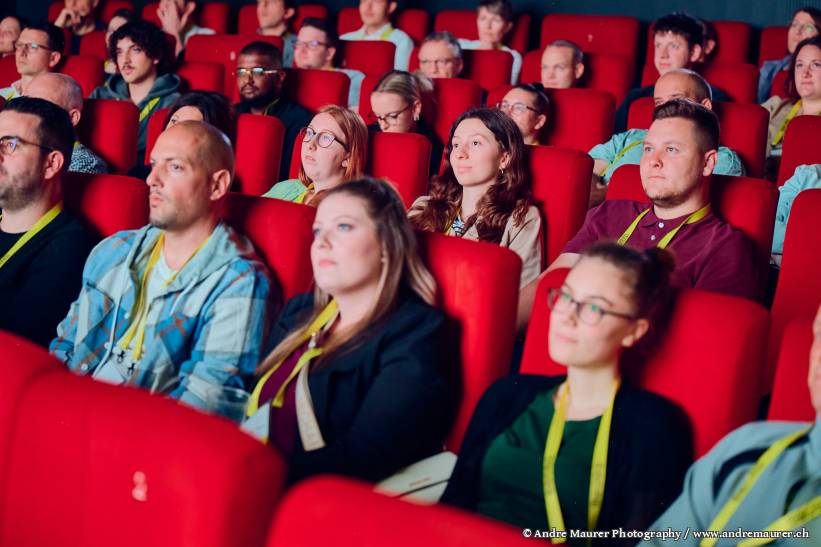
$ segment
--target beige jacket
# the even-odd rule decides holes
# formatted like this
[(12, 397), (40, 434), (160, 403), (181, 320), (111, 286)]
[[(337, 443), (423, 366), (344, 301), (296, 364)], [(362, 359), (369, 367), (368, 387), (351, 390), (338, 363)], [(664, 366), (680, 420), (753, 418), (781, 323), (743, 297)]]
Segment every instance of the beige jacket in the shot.
[[(770, 118), (768, 129), (766, 156), (771, 156), (773, 151), (772, 142), (789, 114), (795, 103), (792, 99), (785, 99), (778, 96), (773, 96), (766, 101), (761, 105), (768, 111)], [(780, 150), (784, 140), (775, 147), (776, 150)], [(803, 114), (802, 109), (799, 109), (796, 116)]]

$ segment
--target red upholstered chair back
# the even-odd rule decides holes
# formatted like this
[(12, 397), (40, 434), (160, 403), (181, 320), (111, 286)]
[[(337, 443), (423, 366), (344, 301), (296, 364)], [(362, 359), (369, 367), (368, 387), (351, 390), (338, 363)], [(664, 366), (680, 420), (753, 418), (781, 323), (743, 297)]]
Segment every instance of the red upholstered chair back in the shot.
[(550, 146), (528, 146), (530, 175), (532, 182), (532, 191), (543, 213), (543, 225), (547, 231), (542, 237), (546, 245), (545, 264), (550, 264), (559, 255), (566, 244), (578, 231), (583, 224), (588, 206), (593, 160), (586, 154), (577, 150), (557, 148)]
[[(230, 21), (231, 6), (227, 3), (219, 2), (209, 2), (200, 4), (200, 9), (197, 15), (197, 25), (214, 30), (218, 34), (227, 34)], [(145, 4), (142, 10), (142, 18), (146, 20), (161, 26), (157, 12), (158, 2)]]
[[(714, 103), (713, 107), (719, 119), (721, 129), (720, 136), (720, 143), (736, 152), (743, 161), (748, 176), (759, 177), (764, 176), (764, 169), (767, 133), (769, 118), (767, 111), (759, 105), (753, 104), (729, 103)], [(628, 118), (628, 128), (647, 129), (651, 125), (654, 106), (653, 97), (644, 97), (636, 100), (631, 105)]]
[(428, 182), (431, 157), (431, 143), (426, 137), (413, 133), (389, 133), (380, 131), (371, 133), (370, 141), (368, 173), (376, 177), (385, 178), (393, 184), (401, 196), (406, 208), (410, 206), (417, 197), (427, 194)]
[[(290, 152), (291, 154), (291, 159), (289, 171), (289, 178), (298, 178), (299, 170), (301, 166), (301, 148), (305, 132), (301, 130), (298, 134), (297, 139), (295, 139), (293, 148)], [(289, 151), (283, 150), (283, 154), (288, 153)]]
[[(745, 299), (696, 290), (683, 290), (677, 299), (668, 329), (660, 344), (645, 363), (624, 362), (624, 371), (633, 384), (661, 395), (680, 405), (690, 417), (693, 426), (696, 455), (701, 456), (728, 432), (756, 417), (759, 393), (757, 382), (753, 381), (763, 369), (765, 338), (768, 318), (766, 310), (758, 304)], [(521, 367), (521, 373), (552, 375), (566, 374), (566, 369), (550, 359), (548, 345), (550, 311), (547, 305), (548, 288), (560, 287), (568, 270), (553, 270), (539, 284), (527, 333)]]
[(757, 66), (747, 63), (722, 63), (714, 62), (704, 67), (702, 74), (710, 84), (724, 91), (732, 101), (740, 103), (757, 103), (757, 89), (759, 73)]
[(639, 21), (632, 17), (551, 13), (543, 18), (541, 28), (540, 49), (543, 50), (546, 45), (556, 40), (563, 39), (576, 43), (584, 52), (597, 53), (602, 53), (621, 56), (629, 60), (631, 64), (631, 76), (638, 50), (639, 26)]
[(86, 99), (84, 103), (83, 114), (77, 129), (78, 137), (81, 142), (90, 148), (106, 161), (110, 172), (121, 174), (128, 172), (136, 163), (137, 151), (138, 111), (136, 106), (130, 101), (125, 101), (94, 99)]
[(365, 122), (367, 124), (378, 123), (371, 108), (370, 95), (381, 77), (382, 76), (366, 75), (362, 82), (360, 89), (359, 104), (358, 112)]
[(82, 89), (84, 97), (88, 97), (95, 88), (103, 84), (104, 78), (103, 63), (99, 58), (90, 56), (77, 55), (73, 55), (65, 58), (60, 68), (60, 72), (72, 77), (80, 86)]
[(337, 32), (339, 36), (346, 33), (358, 30), (363, 25), (359, 12), (358, 7), (342, 7), (337, 14)]
[(248, 4), (240, 7), (237, 18), (237, 30), (238, 34), (243, 34), (247, 35), (256, 33), (259, 27), (259, 23), (256, 12), (257, 7), (256, 3), (252, 4)]
[(813, 340), (812, 319), (791, 320), (784, 328), (776, 368), (771, 400), (768, 412), (768, 419), (773, 420), (802, 421), (814, 421), (815, 413), (807, 386), (809, 356)]
[(386, 537), (391, 537), (390, 544), (396, 547), (408, 547), (420, 545), (444, 546), (491, 545), (499, 547), (528, 545), (520, 531), (502, 524), (442, 505), (424, 506), (395, 499), (373, 492), (373, 486), (335, 477), (323, 477), (306, 481), (289, 492), (277, 513), (267, 542), (267, 547), (320, 547), (328, 542), (319, 535), (305, 532), (318, 522), (335, 530), (346, 532), (335, 534), (334, 544), (340, 547), (382, 547)]
[(406, 9), (399, 13), (397, 17), (397, 27), (409, 35), (415, 44), (420, 44), (424, 39), (428, 32), (430, 25), (430, 15), (427, 10), (413, 8)]
[(258, 196), (264, 194), (277, 182), (280, 167), (285, 130), (284, 125), (277, 117), (248, 114), (240, 114), (237, 123), (237, 137), (235, 149), (236, 169), (236, 189), (241, 193)]
[(508, 52), (501, 50), (464, 50), (463, 55), (465, 65), (463, 71), (464, 76), (476, 82), (484, 91), (488, 92), (501, 86), (509, 85), (513, 63), (513, 56)]
[(16, 68), (16, 63), (14, 54), (6, 57), (0, 58), (0, 86), (6, 87), (10, 85), (15, 81), (21, 77)]
[[(104, 0), (100, 13), (101, 21), (106, 24), (109, 22), (115, 12), (121, 9), (126, 9), (134, 11), (134, 7), (133, 3), (127, 0)], [(48, 10), (48, 21), (53, 22), (55, 21), (66, 4), (61, 1), (50, 3)]]
[(149, 215), (148, 188), (145, 182), (136, 178), (119, 175), (94, 175), (79, 173), (68, 173), (63, 179), (63, 193), (66, 206), (84, 219), (102, 238), (110, 236), (120, 231), (140, 228), (148, 223)]
[(434, 131), (443, 143), (448, 142), (452, 124), (460, 115), (471, 108), (480, 106), (482, 102), (482, 90), (474, 81), (456, 78), (434, 79), (434, 98), (436, 113), (433, 125)]
[(223, 64), (214, 62), (196, 62), (191, 61), (183, 63), (176, 71), (177, 75), (182, 79), (186, 86), (187, 90), (199, 90), (216, 92), (221, 94), (225, 94), (225, 68)]
[(819, 211), (821, 211), (821, 189), (810, 189), (800, 192), (793, 203), (786, 230), (781, 268), (771, 312), (772, 321), (768, 346), (770, 367), (767, 382), (771, 381), (785, 326), (793, 319), (800, 319), (812, 320), (821, 302), (821, 259), (818, 251), (821, 247), (821, 232), (818, 228)]
[[(633, 62), (625, 57), (603, 53), (588, 53), (584, 57), (585, 72), (581, 79), (579, 87), (593, 89), (611, 93), (616, 98), (616, 104), (620, 104), (632, 86), (632, 72)], [(541, 82), (541, 58), (544, 50), (535, 50), (527, 53), (524, 57), (520, 81), (526, 83)]]
[(278, 282), (285, 300), (309, 291), (313, 285), (313, 274), (310, 259), (310, 245), (313, 238), (312, 227), (316, 209), (312, 207), (276, 199), (245, 195), (231, 192), (224, 203), (223, 217), (232, 226), (251, 240), (259, 256), (267, 265)]
[(782, 154), (778, 176), (778, 186), (782, 185), (792, 176), (799, 165), (821, 164), (821, 148), (819, 144), (821, 140), (821, 116), (811, 115), (803, 115), (794, 118), (787, 127), (782, 148)]
[(81, 37), (79, 54), (85, 56), (97, 57), (99, 60), (104, 61), (109, 58), (105, 38), (105, 31), (94, 31)]
[(392, 42), (382, 41), (342, 40), (341, 44), (343, 64), (345, 68), (358, 70), (367, 75), (381, 75), (389, 71), (393, 70), (396, 46)]
[(149, 120), (146, 132), (146, 152), (144, 160), (144, 165), (150, 165), (150, 154), (160, 134), (164, 131), (166, 120), (170, 111), (170, 108), (162, 108), (154, 111), (149, 119)]
[(514, 252), (495, 244), (466, 240), (435, 233), (419, 233), (422, 256), (437, 282), (440, 307), (448, 317), (448, 334), (446, 339), (454, 342), (453, 347), (446, 348), (448, 353), (446, 362), (461, 364), (451, 372), (458, 374), (461, 398), (455, 422), (447, 443), (449, 450), (457, 452), (476, 405), (484, 392), (491, 384), (509, 371), (514, 337), (514, 326), (521, 268), (521, 260)]
[(764, 61), (781, 59), (788, 55), (787, 44), (788, 26), (770, 26), (762, 29), (760, 36), (760, 45), (758, 59), (758, 66), (761, 66)]
[(785, 84), (790, 71), (786, 70), (782, 70), (776, 74), (771, 85), (770, 96), (778, 96), (783, 98), (787, 98), (787, 94), (785, 90)]
[(283, 93), (288, 99), (296, 102), (314, 113), (326, 105), (333, 104), (347, 107), (350, 83), (350, 79), (345, 73), (337, 71), (310, 69), (293, 69), (286, 69), (286, 76)]
[(20, 423), (4, 470), (8, 477), (0, 522), (0, 544), (24, 547), (53, 544), (98, 547), (116, 545), (124, 547), (194, 545), (205, 547), (224, 547), (236, 545), (261, 545), (285, 480), (285, 465), (275, 451), (239, 431), (235, 425), (219, 417), (209, 416), (165, 398), (152, 395), (143, 390), (110, 385), (72, 374), (43, 375), (21, 399), (19, 406)]

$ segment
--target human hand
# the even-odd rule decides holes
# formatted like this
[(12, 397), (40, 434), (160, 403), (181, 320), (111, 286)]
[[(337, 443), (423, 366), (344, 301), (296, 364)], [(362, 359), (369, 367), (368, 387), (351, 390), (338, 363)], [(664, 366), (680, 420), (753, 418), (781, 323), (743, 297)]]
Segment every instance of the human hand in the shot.
[(74, 26), (80, 19), (79, 15), (74, 11), (67, 8), (63, 8), (54, 23), (56, 26), (61, 28)]

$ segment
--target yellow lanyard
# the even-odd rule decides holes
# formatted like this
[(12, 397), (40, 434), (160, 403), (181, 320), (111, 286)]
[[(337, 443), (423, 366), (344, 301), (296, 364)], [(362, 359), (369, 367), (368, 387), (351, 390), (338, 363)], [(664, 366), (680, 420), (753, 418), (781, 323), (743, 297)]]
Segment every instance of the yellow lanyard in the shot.
[(144, 106), (139, 115), (139, 122), (142, 123), (148, 116), (154, 108), (158, 103), (160, 99), (158, 96), (152, 99)]
[[(690, 215), (680, 224), (674, 229), (669, 232), (659, 240), (657, 247), (664, 250), (683, 226), (696, 223), (705, 218), (710, 211), (710, 203)], [(652, 209), (648, 209), (639, 214), (636, 218), (619, 238), (616, 243), (620, 245), (625, 245), (634, 232), (639, 222)]]
[(308, 194), (312, 192), (314, 189), (314, 183), (312, 183), (300, 194), (299, 194), (295, 200), (295, 202), (299, 204), (303, 204)]
[(388, 28), (379, 36), (379, 40), (388, 40), (391, 35), (392, 34), (394, 29), (393, 29), (392, 25), (388, 24)]
[[(332, 324), (338, 315), (338, 308), (335, 300), (331, 300), (309, 326), (300, 340), (300, 346), (307, 341), (310, 341), (308, 350), (299, 358), (294, 368), (280, 387), (271, 403), (274, 408), (280, 408), (284, 405), (285, 392), (289, 384), (310, 361), (323, 353), (322, 347), (315, 347), (317, 336), (323, 329)], [(275, 371), (281, 366), (285, 359), (283, 358), (264, 374), (257, 383), (250, 397), (246, 414), (249, 418), (260, 409), (260, 398), (262, 390), (265, 384)]]
[[(774, 443), (762, 454), (747, 474), (741, 486), (719, 512), (709, 526), (708, 531), (721, 531), (729, 521), (762, 474), (788, 447), (807, 433), (810, 429), (804, 429), (785, 436)], [(821, 495), (779, 518), (765, 530), (791, 530), (821, 515)], [(752, 538), (741, 542), (737, 545), (762, 545), (775, 540), (777, 538)], [(717, 543), (718, 538), (707, 538), (700, 541), (700, 547), (711, 547)]]
[[(555, 481), (555, 465), (563, 436), (569, 387), (566, 381), (558, 389), (558, 402), (549, 429), (543, 459), (543, 486), (548, 523), (549, 527), (564, 531), (565, 527)], [(605, 487), (609, 440), (614, 403), (616, 394), (620, 385), (620, 380), (616, 379), (613, 386), (610, 403), (601, 418), (595, 442), (591, 467), (588, 506), (588, 530), (595, 529), (601, 510)], [(553, 543), (564, 543), (566, 538), (552, 538)]]
[[(136, 300), (135, 308), (132, 312), (133, 320), (126, 333), (117, 345), (126, 352), (133, 339), (134, 345), (132, 356), (134, 361), (139, 361), (142, 356), (149, 309), (150, 305), (147, 301), (147, 284), (152, 270), (161, 257), (164, 241), (164, 233), (161, 233), (154, 245), (144, 273), (141, 279), (139, 290)], [(171, 276), (161, 285), (165, 287), (174, 281), (179, 273), (206, 244), (210, 239), (209, 235), (179, 269), (175, 270)]]
[(643, 143), (643, 140), (639, 140), (631, 143), (619, 151), (619, 152), (614, 158), (606, 167), (606, 169), (602, 172), (601, 177), (604, 178), (608, 173), (615, 165), (628, 151), (637, 146)]
[[(0, 269), (27, 243), (41, 231), (57, 217), (63, 208), (62, 202), (58, 202), (48, 211), (27, 231), (18, 239), (15, 243), (0, 259)], [(3, 217), (0, 213), (0, 219)]]

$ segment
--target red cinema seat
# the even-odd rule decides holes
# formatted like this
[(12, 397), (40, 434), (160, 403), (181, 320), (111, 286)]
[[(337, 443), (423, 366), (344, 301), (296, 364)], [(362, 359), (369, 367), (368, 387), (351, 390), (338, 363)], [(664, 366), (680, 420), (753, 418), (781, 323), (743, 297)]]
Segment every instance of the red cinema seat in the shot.
[(156, 141), (160, 134), (165, 130), (166, 120), (170, 111), (170, 108), (162, 108), (154, 111), (149, 119), (146, 135), (146, 152), (144, 162), (145, 166), (150, 164), (150, 155)]
[(505, 43), (511, 48), (523, 54), (527, 51), (530, 40), (530, 31), (532, 22), (530, 14), (525, 13), (521, 13), (514, 16), (514, 24), (513, 28), (506, 38)]
[(231, 192), (224, 203), (223, 217), (230, 225), (250, 239), (260, 257), (269, 268), (279, 284), (285, 301), (297, 295), (310, 291), (313, 285), (313, 273), (310, 258), (310, 246), (313, 238), (312, 227), (316, 209), (312, 207), (276, 199), (245, 195)]
[[(766, 310), (759, 304), (745, 299), (697, 290), (683, 290), (678, 296), (667, 332), (647, 362), (639, 364), (623, 358), (623, 372), (633, 384), (663, 396), (681, 406), (689, 416), (693, 427), (696, 456), (701, 456), (726, 434), (756, 417), (759, 395), (757, 383), (751, 380), (763, 369), (765, 338), (768, 319)], [(554, 270), (545, 276), (539, 284), (525, 342), (520, 372), (527, 374), (563, 375), (567, 369), (549, 358), (548, 339), (550, 311), (547, 305), (549, 287), (560, 287), (568, 270)]]
[(543, 50), (546, 45), (556, 40), (563, 39), (576, 43), (584, 52), (601, 53), (623, 56), (631, 61), (631, 76), (638, 50), (639, 21), (632, 17), (551, 13), (543, 18), (541, 28), (540, 50)]
[(360, 16), (358, 7), (342, 7), (337, 14), (337, 32), (339, 36), (349, 32), (357, 31), (362, 27), (363, 23)]
[(397, 27), (402, 30), (410, 36), (415, 44), (421, 44), (427, 34), (430, 23), (430, 16), (427, 10), (411, 8), (412, 9), (406, 9), (399, 13), (397, 20)]
[(759, 73), (757, 66), (746, 63), (721, 63), (713, 62), (703, 68), (702, 74), (710, 84), (724, 91), (733, 101), (741, 103), (757, 103), (757, 89)]
[(482, 102), (482, 90), (474, 81), (454, 78), (447, 79), (434, 79), (434, 98), (436, 114), (433, 118), (434, 130), (442, 143), (449, 143), (450, 130), (453, 123), (460, 115), (471, 108), (480, 106)]
[(543, 221), (546, 228), (546, 253), (546, 264), (551, 264), (561, 252), (568, 241), (573, 238), (583, 224), (588, 209), (590, 182), (593, 166), (593, 159), (582, 151), (546, 146), (528, 146), (530, 176), (532, 183), (532, 191), (543, 213)]
[(189, 61), (184, 63), (177, 69), (176, 74), (184, 81), (187, 90), (199, 90), (216, 92), (221, 94), (225, 94), (225, 69), (223, 64), (212, 62), (197, 62)]
[(0, 58), (0, 86), (7, 87), (20, 78), (20, 75), (17, 70), (15, 58), (14, 54), (9, 56)]
[(334, 542), (338, 547), (383, 547), (386, 537), (391, 537), (390, 545), (397, 547), (410, 547), (419, 545), (446, 546), (490, 545), (501, 547), (525, 545), (529, 543), (518, 529), (445, 506), (424, 506), (395, 499), (373, 492), (372, 485), (334, 477), (323, 477), (306, 481), (289, 492), (275, 517), (267, 545), (269, 547), (319, 547), (327, 543), (317, 534), (305, 533), (317, 522), (336, 530)]
[(97, 57), (100, 61), (104, 61), (109, 58), (108, 51), (105, 39), (105, 31), (94, 31), (81, 37), (79, 53), (84, 56)]
[(73, 55), (66, 58), (61, 65), (60, 72), (72, 77), (82, 88), (84, 97), (88, 97), (94, 89), (104, 83), (104, 78), (103, 63), (98, 57), (90, 57), (79, 55)]
[(254, 3), (240, 7), (237, 19), (238, 34), (251, 35), (256, 34), (259, 27), (259, 23), (256, 11), (258, 4)]
[[(769, 119), (767, 111), (759, 105), (755, 104), (729, 103), (714, 103), (713, 107), (719, 119), (720, 125), (720, 144), (725, 146), (735, 151), (743, 161), (748, 176), (757, 177), (762, 177), (764, 173), (766, 142)], [(628, 120), (628, 128), (646, 129), (651, 125), (654, 103), (652, 97), (644, 97), (636, 100), (631, 104)]]
[[(632, 85), (632, 61), (622, 56), (597, 53), (591, 53), (584, 56), (585, 71), (580, 81), (579, 87), (599, 90), (611, 93), (615, 97), (617, 105), (621, 103)], [(544, 50), (535, 50), (527, 53), (524, 57), (520, 81), (524, 83), (541, 82), (541, 58)]]
[(306, 18), (328, 19), (328, 11), (326, 6), (321, 4), (301, 4), (296, 7), (296, 12), (292, 26), (296, 33), (301, 28), (302, 22)]
[(776, 74), (773, 80), (770, 91), (770, 96), (778, 96), (784, 98), (788, 98), (785, 86), (789, 72), (788, 70), (782, 70)]
[[(298, 178), (301, 165), (301, 148), (305, 134), (305, 130), (300, 130), (294, 142), (293, 150), (290, 151), (291, 155), (291, 160), (289, 168), (289, 178), (294, 179)], [(289, 151), (283, 149), (282, 153), (284, 154), (289, 153)]]
[(784, 327), (779, 353), (775, 370), (775, 378), (768, 413), (768, 420), (807, 421), (814, 421), (816, 413), (813, 407), (807, 386), (809, 356), (813, 341), (812, 318), (791, 321)]
[(170, 547), (189, 544), (205, 547), (264, 544), (267, 528), (285, 481), (286, 472), (283, 460), (275, 451), (238, 430), (237, 426), (222, 418), (204, 414), (166, 398), (152, 395), (143, 390), (110, 385), (73, 374), (43, 375), (20, 399), (19, 423), (4, 472), (8, 476), (0, 521), (0, 544), (21, 547), (65, 545), (137, 547), (142, 546)]
[(236, 189), (244, 194), (260, 196), (269, 190), (277, 181), (280, 168), (285, 130), (284, 125), (277, 117), (248, 114), (240, 114), (237, 123), (237, 135), (235, 151), (236, 165)]
[(502, 86), (510, 85), (513, 62), (513, 57), (509, 52), (501, 50), (464, 50), (463, 55), (465, 63), (463, 71), (464, 76), (476, 82), (483, 91), (488, 92)]
[(793, 203), (787, 225), (780, 273), (773, 303), (771, 309), (771, 324), (768, 348), (769, 352), (769, 370), (765, 379), (767, 383), (765, 387), (769, 387), (779, 352), (785, 327), (792, 320), (812, 320), (821, 302), (821, 262), (818, 251), (821, 247), (821, 232), (818, 228), (819, 211), (821, 211), (821, 189), (810, 189), (800, 192)]
[(769, 26), (762, 29), (760, 36), (760, 45), (758, 59), (758, 65), (761, 66), (765, 60), (778, 60), (782, 59), (789, 54), (787, 47), (788, 26)]
[(392, 42), (381, 41), (342, 40), (341, 43), (343, 64), (345, 68), (358, 70), (367, 75), (380, 75), (393, 70), (396, 46)]
[(368, 173), (376, 177), (383, 178), (391, 182), (398, 191), (407, 209), (417, 197), (427, 194), (429, 172), (431, 157), (431, 144), (429, 140), (421, 135), (413, 133), (389, 133), (380, 131), (371, 133)]
[(590, 89), (555, 89), (550, 91), (552, 114), (546, 133), (546, 143), (555, 146), (580, 150), (586, 152), (595, 145), (609, 140), (612, 131), (615, 108), (615, 98), (607, 92)]
[(461, 363), (453, 372), (459, 374), (461, 400), (454, 425), (447, 443), (448, 449), (457, 452), (474, 409), (485, 390), (494, 382), (509, 372), (513, 345), (521, 265), (521, 259), (512, 251), (494, 244), (467, 240), (436, 233), (419, 233), (421, 254), (437, 283), (439, 305), (448, 318), (447, 339), (460, 341), (447, 351), (454, 353), (444, 362)]
[(85, 99), (82, 117), (77, 129), (79, 140), (105, 160), (109, 168), (109, 172), (123, 174), (127, 172), (136, 164), (137, 152), (138, 112), (137, 108), (132, 102), (128, 101), (93, 99)]
[(350, 83), (350, 79), (345, 73), (338, 71), (311, 69), (286, 69), (286, 75), (283, 92), (284, 96), (293, 101), (314, 112), (327, 105), (332, 104), (347, 107)]
[(789, 124), (786, 131), (782, 148), (782, 153), (777, 180), (779, 187), (794, 174), (796, 167), (803, 164), (816, 164), (821, 163), (821, 148), (817, 145), (821, 139), (821, 117), (814, 115), (802, 115), (794, 118)]
[(366, 75), (362, 82), (360, 89), (358, 112), (365, 122), (367, 124), (377, 123), (371, 107), (370, 96), (382, 75), (378, 76)]
[(64, 199), (67, 207), (81, 217), (103, 238), (108, 237), (120, 231), (137, 229), (147, 224), (149, 219), (148, 185), (143, 181), (136, 178), (119, 175), (93, 175), (81, 173), (69, 173), (64, 177), (63, 186)]
[[(230, 13), (231, 8), (229, 4), (220, 2), (210, 2), (200, 4), (199, 12), (195, 14), (199, 26), (212, 29), (218, 34), (224, 34), (228, 32)], [(161, 27), (161, 23), (157, 14), (157, 10), (159, 3), (153, 2), (144, 5), (141, 13), (143, 19), (156, 24)]]

